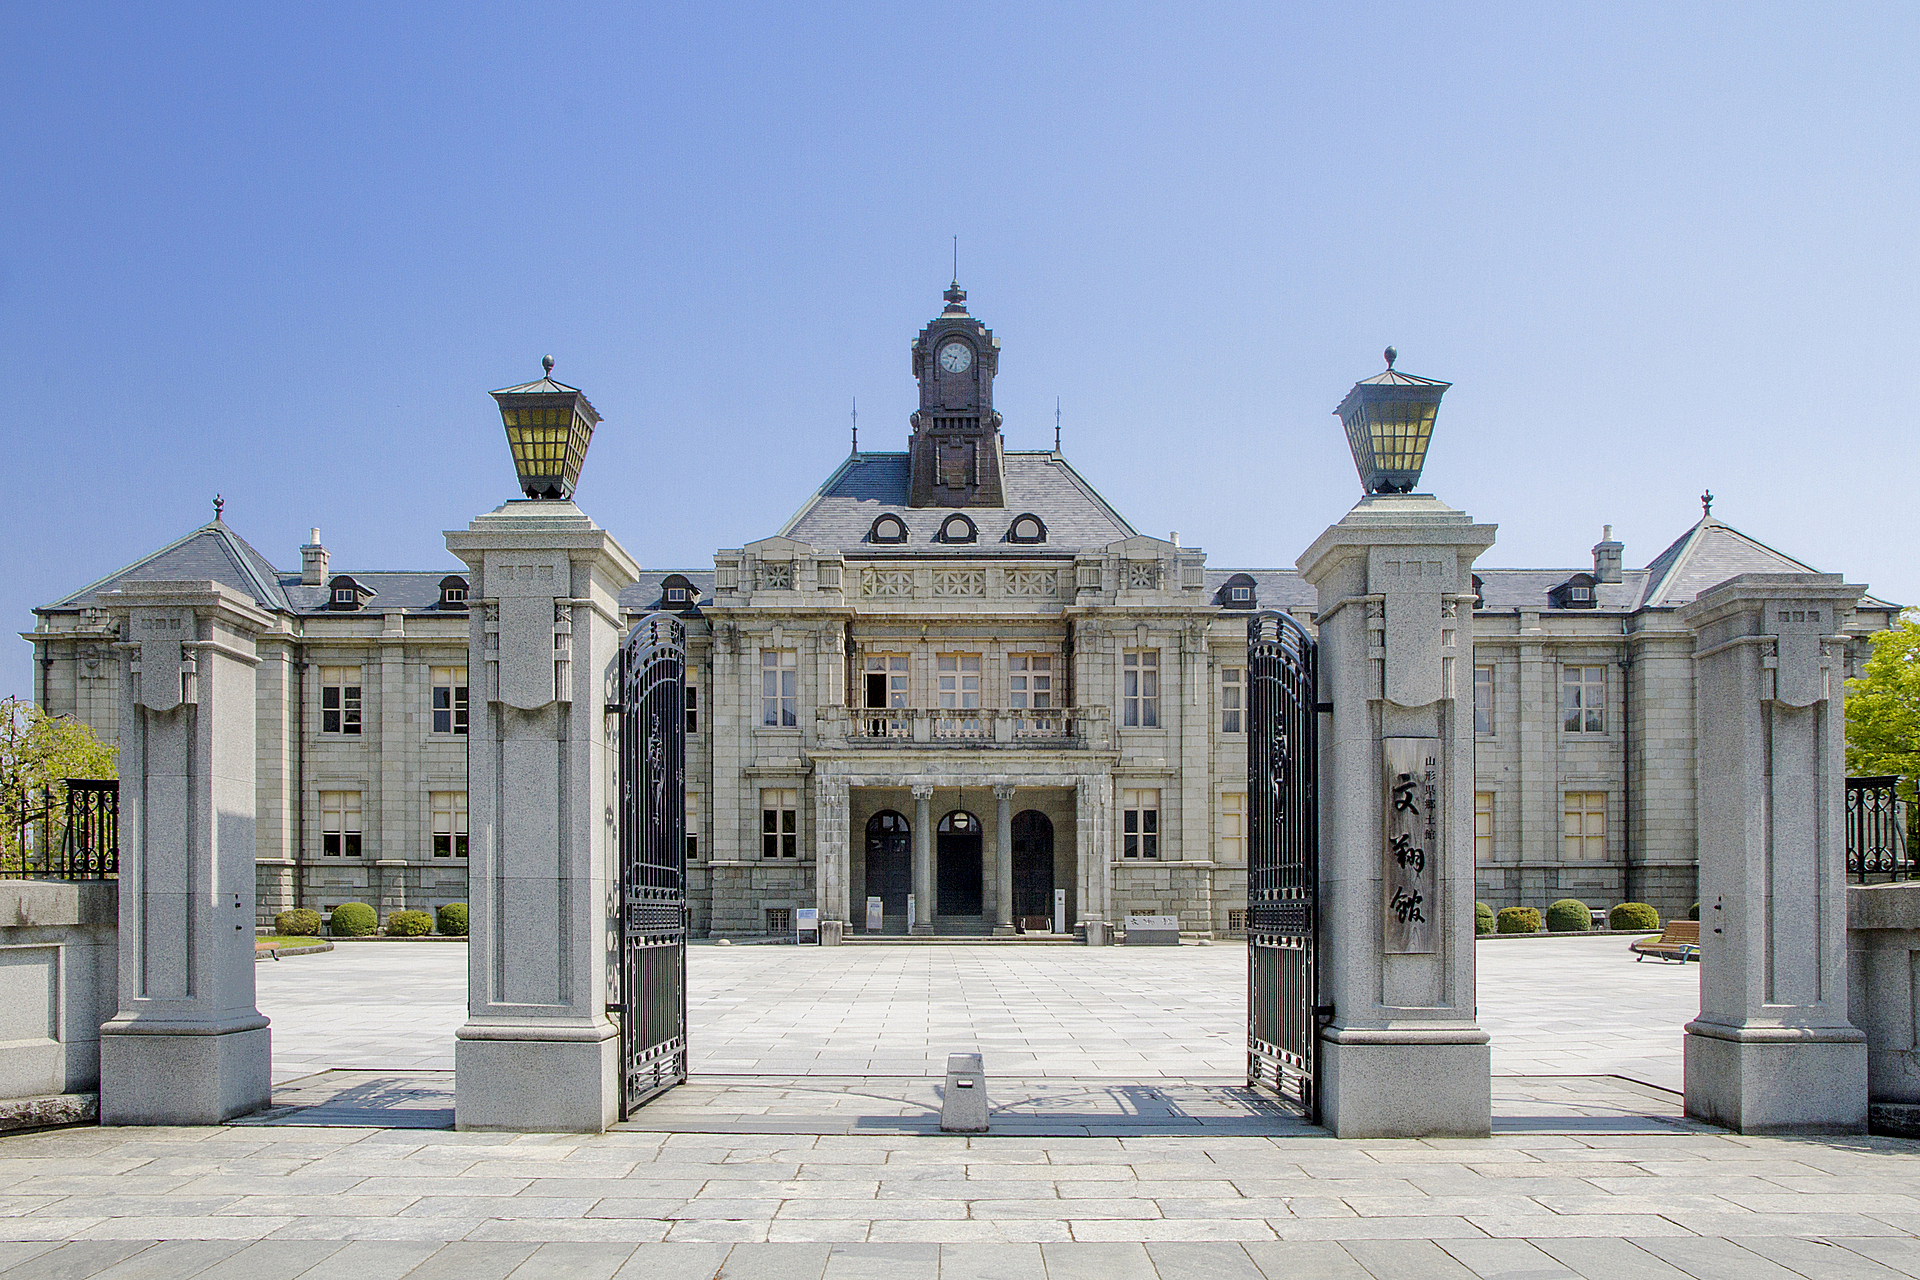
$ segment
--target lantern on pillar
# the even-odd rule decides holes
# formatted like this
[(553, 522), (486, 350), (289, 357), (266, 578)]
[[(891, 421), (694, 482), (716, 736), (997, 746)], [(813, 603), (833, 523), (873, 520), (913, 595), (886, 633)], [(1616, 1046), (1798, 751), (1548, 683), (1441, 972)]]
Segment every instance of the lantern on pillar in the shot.
[(1392, 368), (1398, 353), (1390, 346), (1384, 353), (1388, 367), (1383, 373), (1355, 384), (1336, 411), (1346, 430), (1349, 446), (1366, 494), (1411, 493), (1420, 478), (1441, 399), (1451, 384), (1406, 374)]
[(498, 404), (522, 492), (531, 499), (570, 500), (575, 490), (595, 424), (603, 420), (581, 391), (552, 380), (553, 358), (547, 355), (542, 361), (544, 377), (537, 381), (490, 392)]

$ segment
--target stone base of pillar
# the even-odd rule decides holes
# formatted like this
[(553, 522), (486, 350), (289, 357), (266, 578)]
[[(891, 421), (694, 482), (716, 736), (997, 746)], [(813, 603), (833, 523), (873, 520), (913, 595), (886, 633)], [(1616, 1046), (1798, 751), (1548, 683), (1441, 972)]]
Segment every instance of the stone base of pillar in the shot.
[(1486, 1032), (1473, 1028), (1456, 1031), (1380, 1030), (1331, 1029), (1319, 1045), (1322, 1123), (1339, 1138), (1488, 1137), (1491, 1126), (1490, 1049)]
[(270, 1031), (263, 1016), (236, 1027), (207, 1034), (117, 1030), (112, 1022), (101, 1028), (99, 1112), (101, 1125), (175, 1126), (212, 1125), (267, 1108), (271, 1102)]
[(1015, 936), (1018, 932), (1012, 923), (997, 923), (992, 930), (992, 935), (998, 937)]
[(618, 1120), (620, 1099), (619, 1038), (614, 1026), (545, 1029), (540, 1027), (469, 1025), (458, 1030), (455, 1051), (455, 1126), (457, 1130), (550, 1133), (602, 1133)]
[(1864, 1034), (1852, 1027), (1816, 1028), (1741, 1027), (1696, 1021), (1687, 1025), (1683, 1044), (1686, 1115), (1748, 1134), (1864, 1134), (1868, 1132), (1867, 1046)]
[(824, 946), (833, 946), (842, 944), (844, 923), (836, 920), (820, 920), (819, 924), (818, 943)]
[(934, 932), (933, 925), (929, 922), (916, 920), (909, 932), (911, 936), (932, 936)]

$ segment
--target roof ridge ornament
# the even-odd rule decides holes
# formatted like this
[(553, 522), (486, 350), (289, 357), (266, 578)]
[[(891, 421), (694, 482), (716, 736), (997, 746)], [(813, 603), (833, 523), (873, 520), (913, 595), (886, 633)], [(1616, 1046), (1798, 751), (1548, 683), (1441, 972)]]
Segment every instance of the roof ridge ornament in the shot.
[(214, 519), (215, 524), (223, 523), (224, 500), (223, 496), (217, 493), (213, 501), (214, 511), (215, 514)]
[(555, 361), (553, 356), (549, 354), (543, 356), (541, 362), (544, 376), (550, 377), (555, 365)]
[(1708, 489), (1703, 491), (1700, 499), (1703, 509), (1703, 520), (1711, 519), (1711, 505), (1715, 495)]

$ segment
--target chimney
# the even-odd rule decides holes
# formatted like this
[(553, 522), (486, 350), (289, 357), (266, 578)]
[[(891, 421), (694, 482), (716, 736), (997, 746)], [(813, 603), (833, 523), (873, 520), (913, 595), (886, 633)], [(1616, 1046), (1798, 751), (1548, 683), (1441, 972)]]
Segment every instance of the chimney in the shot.
[(1618, 583), (1622, 581), (1623, 544), (1612, 539), (1611, 525), (1604, 525), (1603, 530), (1603, 540), (1592, 548), (1595, 579), (1601, 583)]
[(320, 543), (320, 529), (311, 528), (309, 543), (301, 548), (302, 562), (301, 583), (307, 586), (323, 586), (328, 577), (329, 557), (327, 550)]

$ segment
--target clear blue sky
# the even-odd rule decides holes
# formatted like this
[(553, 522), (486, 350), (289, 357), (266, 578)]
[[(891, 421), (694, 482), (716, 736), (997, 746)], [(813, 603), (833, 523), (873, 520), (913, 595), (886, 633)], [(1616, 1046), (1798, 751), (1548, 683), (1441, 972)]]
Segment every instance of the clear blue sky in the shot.
[[(907, 343), (938, 309), (954, 233), (973, 309), (1003, 341), (998, 400), (1012, 447), (1047, 447), (1060, 397), (1067, 454), (1143, 532), (1179, 531), (1220, 565), (1286, 565), (1358, 495), (1332, 408), (1393, 342), (1407, 371), (1453, 381), (1423, 487), (1501, 528), (1489, 565), (1580, 566), (1609, 521), (1639, 566), (1692, 523), (1707, 485), (1719, 516), (1777, 547), (1900, 601), (1920, 601), (1911, 477), (1920, 464), (1909, 370), (1915, 344), (1919, 9), (1909, 5), (435, 5), (15, 5), (0, 96), (0, 430), (12, 479), (0, 518), (0, 609), (11, 632), (32, 626), (31, 609), (203, 523), (219, 490), (233, 527), (282, 567), (316, 524), (342, 570), (450, 565), (439, 534), (515, 493), (490, 389), (536, 376), (543, 353), (604, 412), (578, 500), (649, 566), (689, 567), (775, 529), (847, 452), (849, 403), (858, 396), (865, 448), (902, 448), (914, 399)], [(0, 693), (30, 689), (30, 646), (0, 645)]]

